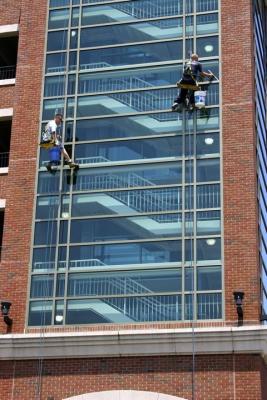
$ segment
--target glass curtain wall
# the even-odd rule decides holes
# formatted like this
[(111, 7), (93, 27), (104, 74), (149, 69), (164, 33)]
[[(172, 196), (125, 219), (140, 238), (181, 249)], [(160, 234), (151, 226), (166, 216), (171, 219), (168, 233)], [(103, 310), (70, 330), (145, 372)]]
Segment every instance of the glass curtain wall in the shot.
[(256, 118), (257, 138), (258, 174), (258, 191), (259, 213), (259, 226), (260, 248), (261, 275), (262, 293), (262, 313), (266, 315), (267, 313), (267, 232), (266, 228), (267, 220), (267, 168), (266, 161), (267, 157), (266, 146), (266, 119), (267, 115), (266, 104), (266, 83), (267, 71), (266, 67), (267, 53), (267, 49), (266, 16), (267, 18), (266, 6), (262, 0), (256, 0), (254, 4), (254, 26), (255, 48), (255, 56), (256, 66), (255, 70), (256, 94)]
[(192, 320), (216, 320), (222, 318), (220, 159), (219, 82), (211, 83), (207, 88), (207, 106), (205, 112), (184, 113), (180, 114), (171, 112), (171, 105), (177, 94), (176, 82), (180, 79), (184, 62), (192, 52), (197, 52), (205, 70), (211, 69), (218, 77), (219, 69), (219, 21), (217, 0), (145, 0), (125, 1), (49, 0), (42, 120), (43, 125), (53, 117), (56, 111), (64, 114), (62, 131), (66, 147), (81, 168), (75, 175), (63, 165), (53, 176), (46, 171), (45, 164), (48, 160), (48, 151), (40, 150), (31, 272), (31, 281), (28, 326), (76, 324), (125, 323)]

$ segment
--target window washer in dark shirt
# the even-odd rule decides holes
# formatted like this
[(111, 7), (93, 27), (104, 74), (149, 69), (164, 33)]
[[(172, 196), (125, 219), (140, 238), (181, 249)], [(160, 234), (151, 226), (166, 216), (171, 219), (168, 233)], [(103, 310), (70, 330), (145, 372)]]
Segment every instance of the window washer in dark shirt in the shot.
[[(199, 56), (195, 53), (191, 55), (191, 59), (187, 62), (184, 68), (182, 79), (178, 83), (178, 85), (188, 85), (193, 86), (197, 88), (197, 81), (198, 77), (206, 77), (211, 79), (214, 75), (210, 72), (204, 72), (202, 68), (202, 64), (198, 60)], [(172, 111), (177, 111), (181, 110), (186, 98), (189, 88), (181, 87), (179, 95), (174, 101), (172, 107)], [(195, 104), (194, 94), (194, 90), (191, 90), (189, 101), (190, 103), (190, 109), (193, 109)]]

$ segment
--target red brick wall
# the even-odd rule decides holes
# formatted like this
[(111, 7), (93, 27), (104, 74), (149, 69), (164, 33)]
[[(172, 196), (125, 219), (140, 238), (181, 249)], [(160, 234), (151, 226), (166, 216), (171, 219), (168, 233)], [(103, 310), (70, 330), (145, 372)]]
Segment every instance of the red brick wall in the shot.
[(223, 103), (222, 112), (223, 159), (224, 223), (225, 246), (224, 250), (225, 262), (225, 280), (226, 320), (236, 320), (236, 315), (232, 291), (241, 289), (245, 292), (244, 305), (244, 320), (257, 321), (259, 317), (260, 292), (259, 285), (258, 236), (257, 224), (258, 220), (256, 166), (254, 106), (254, 84), (253, 27), (251, 2), (246, 0), (221, 0), (221, 7), (222, 16), (221, 20), (222, 36), (221, 40), (222, 50), (222, 99)]
[(12, 86), (0, 86), (0, 109), (7, 108), (12, 108), (13, 106), (14, 96), (15, 88), (12, 84)]
[[(192, 400), (192, 357), (167, 356), (165, 357), (90, 359), (58, 360), (44, 361), (42, 367), (42, 376), (41, 385), (42, 389), (41, 400), (61, 400), (68, 397), (85, 393), (112, 390), (142, 390), (163, 393)], [(237, 355), (234, 360), (232, 355), (222, 355), (218, 356), (196, 356), (195, 388), (195, 400), (202, 400), (266, 400), (261, 391), (261, 373), (262, 361), (260, 357), (255, 355)], [(11, 399), (12, 386), (13, 384), (13, 395), (12, 400), (26, 400), (35, 398), (38, 381), (38, 361), (17, 361), (16, 364), (7, 360), (6, 362), (0, 362), (0, 399)]]
[[(24, 327), (26, 303), (32, 220), (35, 179), (37, 146), (37, 134), (39, 127), (39, 116), (44, 47), (46, 12), (47, 1), (39, 0), (34, 1), (34, 13), (33, 9), (33, 2), (29, 0), (17, 1), (19, 0), (0, 1), (0, 24), (17, 23), (20, 14), (19, 39), (18, 58), (15, 88), (11, 88), (14, 94), (13, 104), (14, 112), (11, 141), (9, 169), (8, 176), (0, 177), (0, 184), (4, 179), (4, 184), (0, 188), (0, 198), (6, 198), (5, 220), (2, 257), (0, 266), (1, 272), (0, 289), (1, 299), (8, 298), (12, 303), (12, 314), (14, 321), (13, 332), (22, 332)], [(3, 108), (7, 102), (7, 106), (11, 106), (9, 97), (4, 98), (7, 88), (0, 87), (0, 103)], [(1, 319), (0, 326), (0, 332), (5, 332), (6, 328)]]

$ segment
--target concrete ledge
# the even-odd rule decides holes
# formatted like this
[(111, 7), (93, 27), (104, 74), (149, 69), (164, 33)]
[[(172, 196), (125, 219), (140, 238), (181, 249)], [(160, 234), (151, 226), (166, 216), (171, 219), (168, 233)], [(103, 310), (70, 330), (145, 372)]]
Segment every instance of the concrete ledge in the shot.
[(235, 328), (196, 328), (192, 336), (192, 329), (159, 329), (130, 331), (92, 332), (52, 333), (28, 334), (12, 334), (0, 335), (0, 359), (4, 360), (19, 359), (37, 359), (42, 358), (47, 359), (66, 358), (99, 357), (140, 356), (163, 355), (192, 355), (192, 340), (194, 335), (195, 350), (197, 354), (228, 354), (233, 353), (258, 354), (267, 359), (267, 326), (255, 326)]
[(10, 86), (15, 85), (16, 79), (14, 78), (12, 79), (4, 79), (0, 80), (0, 86)]
[(8, 174), (8, 169), (10, 168), (6, 167), (2, 167), (1, 169), (0, 167), (0, 175), (4, 175)]
[[(0, 210), (1, 210), (5, 209), (6, 203), (6, 199), (0, 199)], [(1, 167), (0, 169), (1, 171)]]
[(13, 108), (1, 108), (0, 111), (0, 119), (11, 119), (13, 115)]
[(19, 31), (19, 25), (17, 24), (11, 24), (7, 25), (0, 25), (0, 36), (4, 37), (9, 36), (15, 36), (18, 31)]

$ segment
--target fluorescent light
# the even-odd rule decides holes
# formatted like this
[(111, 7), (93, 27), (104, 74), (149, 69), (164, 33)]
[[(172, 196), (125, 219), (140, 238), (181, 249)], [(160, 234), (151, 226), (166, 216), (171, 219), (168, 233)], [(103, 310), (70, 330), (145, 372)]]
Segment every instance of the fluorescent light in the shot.
[(216, 241), (216, 239), (211, 238), (206, 240), (207, 245), (211, 246), (215, 245)]
[(213, 51), (214, 47), (213, 45), (209, 44), (205, 46), (204, 49), (207, 53), (209, 53)]
[(205, 144), (210, 145), (212, 145), (214, 143), (214, 139), (210, 137), (206, 137), (208, 138), (205, 138)]

